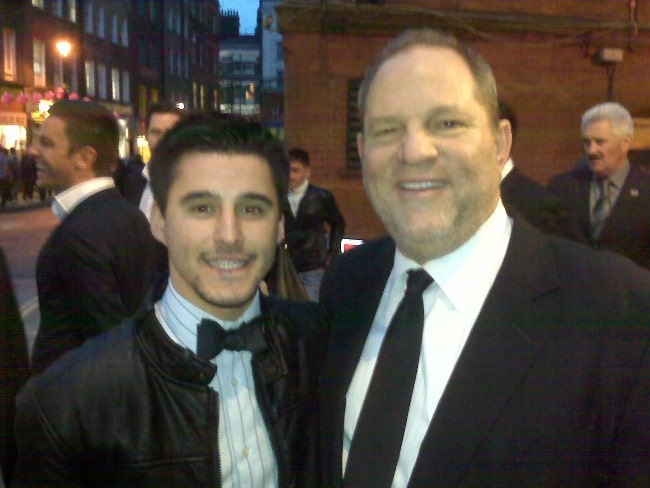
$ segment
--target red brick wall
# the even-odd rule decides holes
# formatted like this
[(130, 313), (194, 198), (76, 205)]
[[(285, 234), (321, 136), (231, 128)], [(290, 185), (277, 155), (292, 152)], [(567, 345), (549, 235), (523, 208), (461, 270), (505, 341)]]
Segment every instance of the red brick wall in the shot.
[[(580, 115), (588, 108), (607, 99), (608, 80), (605, 66), (593, 62), (596, 43), (585, 49), (579, 41), (561, 35), (562, 42), (543, 40), (534, 34), (515, 34), (475, 37), (473, 43), (493, 67), (501, 95), (515, 107), (519, 121), (518, 135), (513, 150), (513, 157), (523, 171), (544, 184), (555, 173), (567, 170), (581, 154), (579, 127)], [(370, 60), (391, 36), (384, 37), (284, 32), (285, 56), (285, 119), (287, 144), (305, 147), (312, 155), (312, 182), (330, 189), (334, 194), (347, 221), (347, 236), (363, 238), (377, 237), (385, 232), (366, 199), (360, 178), (350, 178), (345, 175), (346, 90), (348, 79), (361, 77)], [(407, 3), (412, 6), (450, 5), (460, 8), (568, 16), (622, 22), (629, 18), (628, 2), (621, 0), (586, 1), (582, 0), (540, 0), (410, 1), (387, 0), (387, 4)], [(617, 47), (624, 41), (626, 49), (623, 62), (617, 65), (614, 78), (614, 99), (627, 107), (634, 116), (650, 116), (650, 101), (648, 85), (650, 78), (650, 33), (641, 31), (637, 37), (599, 31), (596, 42)], [(650, 21), (650, 5), (642, 1), (636, 18), (641, 22)]]

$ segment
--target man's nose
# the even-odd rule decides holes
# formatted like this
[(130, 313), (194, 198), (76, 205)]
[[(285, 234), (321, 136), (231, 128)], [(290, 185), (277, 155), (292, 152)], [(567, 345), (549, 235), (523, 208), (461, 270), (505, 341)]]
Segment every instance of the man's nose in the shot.
[(429, 159), (435, 159), (438, 155), (438, 151), (435, 137), (422, 127), (409, 127), (405, 133), (402, 142), (402, 152), (404, 162), (408, 164), (417, 164)]

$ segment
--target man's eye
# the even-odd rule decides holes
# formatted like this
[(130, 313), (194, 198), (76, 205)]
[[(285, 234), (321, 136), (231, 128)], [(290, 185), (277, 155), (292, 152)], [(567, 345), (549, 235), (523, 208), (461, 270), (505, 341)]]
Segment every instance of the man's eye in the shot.
[(249, 205), (251, 206), (246, 206), (242, 208), (242, 213), (246, 215), (254, 216), (261, 215), (264, 213), (263, 209), (258, 206)]
[(200, 214), (209, 214), (213, 213), (213, 208), (210, 206), (206, 204), (199, 204), (192, 207), (192, 212)]

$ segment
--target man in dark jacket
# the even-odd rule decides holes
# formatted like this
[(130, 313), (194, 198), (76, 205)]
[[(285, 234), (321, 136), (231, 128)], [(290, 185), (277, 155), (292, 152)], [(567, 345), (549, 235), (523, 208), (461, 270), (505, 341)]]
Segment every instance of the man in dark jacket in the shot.
[(299, 148), (294, 148), (288, 151), (290, 168), (288, 200), (290, 208), (284, 210), (286, 230), (286, 241), (290, 255), (310, 300), (318, 301), (320, 285), (324, 272), (332, 257), (340, 253), (340, 243), (345, 231), (345, 221), (331, 192), (310, 183), (310, 158), (308, 152)]
[(50, 108), (48, 117), (43, 124), (35, 149), (39, 171), (39, 185), (45, 180), (58, 190), (51, 209), (62, 223), (54, 230), (42, 248), (37, 261), (36, 274), (40, 312), (40, 323), (33, 350), (32, 367), (37, 372), (42, 371), (63, 353), (79, 346), (87, 339), (117, 325), (136, 311), (146, 295), (155, 274), (155, 242), (145, 217), (123, 198), (115, 187), (111, 174), (118, 159), (118, 126), (113, 113), (99, 104), (83, 101), (61, 100)]
[(149, 166), (155, 202), (152, 214), (152, 232), (169, 250), (170, 277), (165, 290), (159, 290), (137, 316), (58, 361), (55, 366), (29, 383), (18, 399), (16, 431), (20, 433), (16, 486), (150, 486), (199, 487), (238, 486), (289, 487), (318, 486), (317, 381), (325, 352), (327, 324), (316, 305), (309, 302), (299, 304), (261, 295), (257, 286), (272, 265), (283, 224), (279, 203), (286, 194), (288, 168), (282, 147), (256, 122), (197, 115), (180, 123), (166, 134)]

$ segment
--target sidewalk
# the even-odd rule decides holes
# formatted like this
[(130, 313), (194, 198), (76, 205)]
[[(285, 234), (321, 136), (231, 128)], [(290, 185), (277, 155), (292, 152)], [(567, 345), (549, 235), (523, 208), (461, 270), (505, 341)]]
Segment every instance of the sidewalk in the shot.
[(22, 194), (19, 194), (16, 200), (14, 200), (7, 202), (4, 210), (0, 210), (0, 215), (5, 212), (9, 212), (25, 210), (34, 208), (50, 206), (52, 202), (52, 197), (47, 197), (41, 201), (39, 197), (35, 191), (35, 198), (31, 200), (27, 201), (23, 200)]

